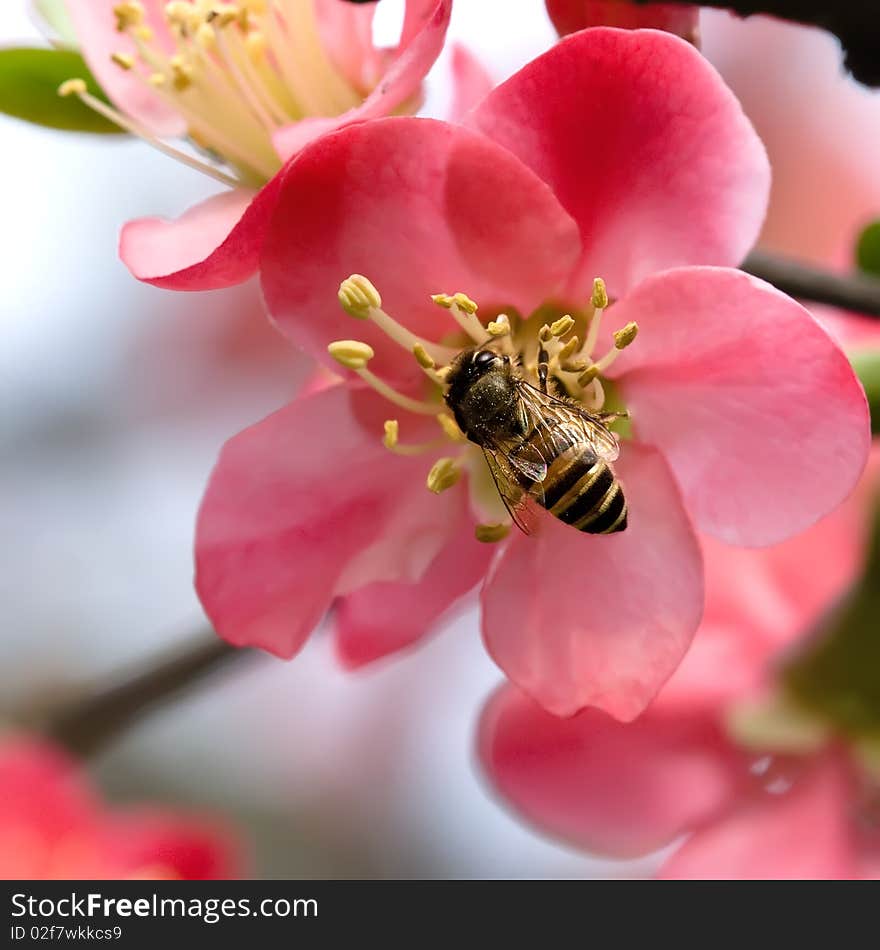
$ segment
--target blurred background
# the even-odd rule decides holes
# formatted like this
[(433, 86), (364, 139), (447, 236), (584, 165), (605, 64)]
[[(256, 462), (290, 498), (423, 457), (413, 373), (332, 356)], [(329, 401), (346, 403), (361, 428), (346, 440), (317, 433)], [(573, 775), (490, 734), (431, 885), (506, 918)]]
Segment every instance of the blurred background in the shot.
[[(212, 190), (206, 180), (138, 143), (53, 132), (0, 116), (2, 317), (0, 356), (0, 586), (4, 627), (0, 643), (0, 717), (76, 684), (103, 680), (195, 635), (204, 624), (192, 586), (192, 537), (196, 508), (217, 452), (226, 438), (285, 402), (303, 379), (305, 368), (262, 318), (255, 286), (191, 296), (166, 292), (135, 282), (116, 257), (116, 240), (123, 221), (147, 214), (176, 215)], [(94, 773), (109, 799), (118, 802), (149, 800), (217, 812), (236, 824), (252, 850), (252, 874), (261, 877), (572, 877), (643, 875), (659, 862), (598, 862), (530, 832), (492, 799), (473, 762), (473, 727), (484, 698), (501, 678), (481, 646), (474, 612), (466, 606), (424, 646), (353, 675), (336, 670), (327, 638), (318, 633), (292, 663), (255, 655), (146, 718), (93, 761)], [(539, 0), (466, 0), (456, 5), (450, 37), (465, 40), (497, 80), (506, 76), (556, 39)], [(724, 45), (727, 17), (709, 15), (704, 24), (707, 52), (731, 71), (747, 72), (740, 94), (761, 98), (761, 71), (752, 67), (759, 52), (744, 34), (741, 45)], [(0, 44), (38, 42), (23, 0), (13, 0), (0, 17)], [(815, 136), (809, 118), (784, 111), (755, 120), (764, 135)], [(442, 117), (449, 103), (449, 49), (433, 72), (426, 112)], [(818, 44), (794, 69), (839, 71), (835, 41), (816, 33)], [(839, 76), (863, 107), (880, 117), (878, 101)], [(396, 0), (387, 0), (376, 29), (393, 31)], [(821, 227), (814, 232), (816, 260), (833, 256)], [(800, 179), (792, 185), (795, 205), (812, 183)], [(854, 157), (850, 176), (873, 174)], [(840, 207), (845, 191), (825, 189)]]

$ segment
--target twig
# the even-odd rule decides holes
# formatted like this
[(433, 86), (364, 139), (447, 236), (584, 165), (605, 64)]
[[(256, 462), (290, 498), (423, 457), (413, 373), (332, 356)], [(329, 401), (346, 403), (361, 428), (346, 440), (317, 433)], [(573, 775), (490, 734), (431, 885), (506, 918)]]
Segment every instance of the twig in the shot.
[(157, 660), (106, 688), (98, 688), (88, 696), (51, 711), (42, 717), (42, 732), (78, 756), (92, 755), (116, 738), (155, 706), (175, 697), (185, 690), (246, 657), (254, 656), (254, 651), (231, 647), (212, 633), (197, 635), (189, 645)]
[(742, 265), (742, 269), (767, 281), (791, 296), (844, 309), (871, 316), (880, 317), (880, 280), (867, 276), (843, 276), (763, 252), (755, 251), (750, 254)]

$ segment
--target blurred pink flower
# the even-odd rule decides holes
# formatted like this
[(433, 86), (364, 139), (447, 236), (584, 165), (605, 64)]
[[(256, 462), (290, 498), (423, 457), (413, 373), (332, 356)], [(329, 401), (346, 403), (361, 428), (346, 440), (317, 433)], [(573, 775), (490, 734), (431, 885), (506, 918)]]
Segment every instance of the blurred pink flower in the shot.
[[(735, 544), (770, 544), (805, 528), (847, 496), (864, 465), (869, 439), (865, 398), (842, 352), (800, 306), (771, 287), (727, 266), (739, 262), (760, 226), (768, 183), (766, 157), (738, 105), (703, 58), (679, 38), (653, 31), (595, 29), (565, 39), (490, 94), (459, 126), (397, 117), (351, 127), (306, 148), (283, 178), (260, 261), (264, 293), (274, 319), (296, 344), (335, 369), (327, 344), (350, 334), (351, 322), (334, 299), (340, 279), (357, 270), (376, 282), (385, 302), (359, 277), (360, 352), (372, 355), (361, 385), (332, 385), (297, 401), (228, 442), (200, 509), (196, 548), (198, 592), (219, 634), (232, 642), (292, 657), (333, 602), (339, 605), (337, 641), (344, 661), (355, 666), (417, 641), (452, 602), (482, 580), (483, 630), (488, 650), (510, 678), (556, 715), (595, 705), (623, 720), (637, 716), (677, 666), (698, 624), (702, 607), (702, 567), (692, 524)], [(447, 356), (487, 335), (477, 318), (446, 299), (447, 310), (434, 307), (428, 295), (442, 289), (472, 292), (489, 315), (512, 314), (510, 344), (533, 362), (535, 330), (568, 310), (591, 322), (584, 355), (609, 347), (597, 368), (630, 410), (636, 441), (625, 441), (618, 469), (630, 509), (628, 529), (614, 536), (585, 535), (548, 516), (535, 537), (516, 536), (493, 552), (473, 539), (473, 521), (500, 507), (479, 449), (436, 437), (441, 391), (410, 356), (414, 342)], [(615, 326), (639, 322), (636, 345), (618, 350), (588, 305), (597, 273), (606, 278)], [(463, 476), (469, 491), (425, 492), (425, 463), (410, 440), (423, 441), (438, 491)], [(377, 436), (392, 407), (407, 441), (385, 452)], [(592, 382), (580, 396), (602, 395)]]
[(877, 173), (877, 157), (880, 152), (880, 91), (865, 89), (844, 72), (839, 41), (823, 30), (759, 16), (742, 19), (720, 11), (702, 11), (701, 30), (703, 51), (737, 95), (767, 148), (773, 173), (769, 207), (759, 243), (766, 248), (845, 271), (854, 268), (854, 245), (861, 230), (880, 215), (880, 177)]
[[(395, 50), (375, 48), (371, 28), (376, 4), (359, 5), (339, 0), (249, 0), (219, 5), (211, 0), (120, 2), (116, 0), (68, 0), (67, 6), (86, 61), (117, 108), (112, 115), (119, 124), (234, 187), (195, 206), (174, 222), (152, 217), (127, 223), (120, 240), (120, 257), (137, 278), (159, 286), (180, 290), (212, 289), (240, 283), (255, 271), (266, 221), (276, 199), (283, 165), (315, 137), (355, 122), (418, 109), (422, 81), (443, 47), (452, 0), (407, 0), (400, 42)], [(187, 135), (208, 159), (185, 155), (164, 140)]]
[(676, 3), (636, 3), (625, 0), (546, 0), (546, 7), (550, 18), (560, 35), (566, 35), (593, 26), (610, 26), (633, 29), (640, 28), (657, 28), (676, 34), (694, 43), (698, 37), (700, 11), (698, 6)]
[(623, 724), (591, 709), (565, 721), (551, 716), (514, 688), (503, 686), (485, 706), (479, 730), (479, 755), (487, 775), (505, 800), (535, 825), (587, 850), (617, 857), (636, 857), (672, 843), (687, 833), (691, 835), (664, 863), (660, 876), (691, 878), (839, 878), (876, 876), (880, 870), (880, 838), (876, 823), (878, 779), (845, 737), (815, 718), (791, 720), (791, 710), (772, 711), (747, 740), (742, 735), (743, 714), (752, 718), (772, 694), (775, 665), (806, 635), (857, 579), (866, 545), (866, 513), (880, 483), (880, 451), (875, 450), (870, 469), (849, 501), (804, 534), (766, 551), (744, 551), (703, 539), (708, 588), (705, 617), (688, 655), (647, 712), (634, 723)]
[(132, 878), (178, 879), (218, 879), (239, 876), (243, 870), (239, 844), (228, 829), (201, 816), (168, 811), (153, 806), (110, 810), (98, 797), (83, 772), (61, 750), (36, 737), (6, 733), (0, 740), (0, 879), (109, 879)]

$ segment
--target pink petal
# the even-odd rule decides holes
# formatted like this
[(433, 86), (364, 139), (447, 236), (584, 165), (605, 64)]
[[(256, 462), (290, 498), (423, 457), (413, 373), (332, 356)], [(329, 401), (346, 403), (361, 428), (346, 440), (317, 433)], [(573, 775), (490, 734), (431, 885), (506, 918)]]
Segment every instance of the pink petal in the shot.
[(565, 841), (589, 851), (617, 857), (635, 857), (659, 848), (697, 825), (718, 815), (734, 800), (748, 775), (745, 759), (727, 742), (713, 715), (700, 708), (669, 710), (660, 700), (635, 722), (623, 724), (597, 710), (586, 710), (567, 720), (553, 717), (509, 685), (496, 693), (483, 711), (479, 729), (479, 757), (484, 770), (503, 799), (532, 823)]
[(40, 739), (23, 734), (7, 733), (0, 740), (0, 786), (3, 792), (3, 804), (0, 810), (0, 834), (11, 825), (28, 825), (38, 829), (49, 839), (54, 839), (91, 822), (98, 810), (98, 803), (84, 773), (79, 772), (70, 758), (61, 750)]
[[(345, 116), (323, 117), (307, 117), (279, 128), (271, 134), (272, 144), (279, 157), (285, 162), (297, 154), (309, 144), (321, 136), (350, 124)], [(339, 0), (340, 3), (348, 0)]]
[(761, 792), (744, 798), (729, 816), (695, 833), (662, 868), (661, 876), (670, 879), (845, 879), (859, 876), (855, 845), (848, 819), (853, 792), (843, 768), (830, 755), (819, 759), (784, 792)]
[(699, 27), (699, 9), (689, 5), (672, 3), (638, 3), (625, 0), (546, 0), (547, 12), (561, 36), (589, 27), (598, 26), (612, 26), (630, 29), (653, 28), (677, 34), (690, 42), (695, 42)]
[(583, 534), (547, 515), (535, 537), (517, 535), (490, 572), (482, 595), (484, 639), (489, 652), (508, 677), (551, 712), (565, 717), (593, 705), (624, 721), (640, 714), (681, 661), (699, 624), (703, 601), (702, 563), (698, 546), (669, 469), (658, 452), (628, 442), (616, 467), (629, 504), (629, 524), (624, 532), (609, 536)]
[(380, 82), (360, 105), (332, 119), (315, 119), (282, 128), (273, 135), (273, 145), (282, 159), (286, 160), (320, 135), (325, 134), (335, 128), (343, 128), (353, 123), (389, 116), (413, 99), (419, 92), (422, 82), (442, 49), (451, 12), (451, 0), (433, 0), (426, 6), (422, 0), (418, 0), (413, 6), (419, 8), (411, 24), (420, 28), (414, 32), (407, 32), (406, 27), (396, 57), (392, 60)]
[(349, 118), (362, 120), (387, 116), (418, 93), (422, 82), (442, 50), (451, 14), (452, 0), (408, 0), (400, 43), (397, 53), (378, 86), (367, 98), (362, 106), (349, 113)]
[(452, 47), (452, 68), (453, 98), (449, 117), (452, 122), (461, 121), (464, 115), (479, 103), (493, 88), (494, 82), (478, 58), (459, 42)]
[(336, 618), (336, 639), (337, 653), (343, 665), (349, 668), (357, 668), (413, 644), (426, 635), (455, 601), (474, 588), (484, 575), (493, 552), (492, 545), (478, 543), (474, 537), (474, 524), (464, 492), (457, 492), (457, 511), (450, 513), (454, 519), (450, 526), (450, 541), (439, 552), (420, 579), (412, 582), (378, 582), (356, 591), (340, 601)]
[(438, 0), (406, 0), (405, 4), (404, 15), (399, 45), (400, 49), (408, 47), (426, 27), (430, 27), (436, 18), (440, 8), (447, 7), (451, 10), (451, 2), (438, 2)]
[[(111, 54), (119, 52), (137, 55), (137, 48), (127, 35), (117, 32), (113, 9), (120, 0), (66, 0), (66, 5), (85, 59), (103, 89), (119, 109), (139, 121), (153, 134), (164, 136), (179, 136), (186, 132), (186, 124), (178, 112), (165, 104), (161, 97), (132, 72), (124, 70), (111, 61)], [(167, 51), (173, 46), (162, 11), (163, 3), (158, 0), (145, 0), (146, 23), (154, 30), (155, 43)]]
[(322, 41), (335, 66), (355, 88), (362, 90), (364, 94), (378, 82), (385, 60), (385, 54), (373, 45), (372, 33), (376, 4), (372, 2), (360, 4), (338, 0), (315, 0), (315, 11)]
[(740, 100), (766, 146), (774, 172), (770, 200), (760, 244), (785, 254), (846, 271), (853, 267), (853, 251), (858, 232), (880, 213), (880, 178), (877, 174), (877, 156), (880, 151), (880, 94), (856, 83), (843, 67), (840, 42), (828, 31), (762, 16), (740, 18), (721, 11), (702, 10), (701, 27), (704, 52)]
[(338, 307), (337, 292), (340, 281), (357, 272), (368, 276), (382, 293), (385, 309), (418, 333), (437, 340), (455, 327), (448, 313), (430, 303), (431, 293), (465, 291), (487, 309), (493, 304), (512, 305), (527, 313), (562, 281), (577, 253), (577, 230), (546, 186), (514, 157), (483, 137), (460, 128), (428, 119), (392, 118), (352, 126), (311, 144), (289, 168), (263, 250), (261, 265), (264, 294), (271, 314), (287, 336), (320, 360), (327, 361), (326, 346), (330, 341), (354, 335), (369, 342), (377, 352), (371, 368), (392, 377), (418, 379), (421, 375), (413, 359), (366, 323), (355, 323)]
[(59, 877), (95, 877), (103, 863), (96, 847), (95, 834), (100, 821), (100, 805), (84, 773), (80, 772), (63, 751), (38, 738), (18, 733), (6, 733), (0, 739), (0, 880), (41, 879)]
[(765, 210), (770, 170), (761, 144), (736, 101), (710, 66), (691, 45), (667, 33), (596, 28), (569, 36), (493, 91), (467, 121), (512, 151), (548, 182), (580, 228), (584, 251), (574, 276), (572, 294), (586, 294), (594, 276), (603, 276), (614, 296), (622, 295), (640, 279), (657, 270), (683, 264), (738, 264), (755, 239)]
[(230, 829), (218, 822), (207, 820), (201, 816), (180, 814), (145, 808), (130, 811), (110, 819), (102, 832), (109, 860), (120, 875), (143, 877), (173, 877), (183, 880), (217, 880), (237, 878), (243, 875), (244, 861), (240, 845)]
[(651, 277), (609, 311), (614, 327), (635, 319), (641, 328), (636, 343), (624, 351), (608, 373), (617, 379), (640, 439), (663, 449), (681, 485), (688, 509), (701, 529), (734, 545), (769, 545), (802, 531), (838, 505), (852, 491), (865, 465), (871, 438), (865, 395), (843, 352), (803, 307), (771, 286), (741, 272), (717, 268), (684, 268)]
[(279, 174), (256, 194), (243, 189), (237, 189), (214, 196), (188, 210), (178, 219), (146, 218), (128, 222), (123, 228), (120, 239), (120, 256), (135, 278), (166, 289), (191, 291), (221, 288), (241, 283), (256, 271), (263, 239), (268, 220), (277, 199), (282, 175)]
[[(219, 635), (236, 645), (257, 646), (286, 659), (297, 653), (334, 598), (378, 580), (418, 579), (448, 539), (449, 506), (456, 499), (431, 495), (425, 488), (425, 475), (432, 459), (394, 456), (381, 445), (382, 420), (388, 416), (388, 404), (373, 394), (336, 385), (300, 399), (235, 436), (225, 446), (210, 481), (199, 513), (196, 541), (196, 586), (203, 604)], [(432, 419), (421, 425), (415, 418), (401, 425), (415, 440), (437, 431)]]

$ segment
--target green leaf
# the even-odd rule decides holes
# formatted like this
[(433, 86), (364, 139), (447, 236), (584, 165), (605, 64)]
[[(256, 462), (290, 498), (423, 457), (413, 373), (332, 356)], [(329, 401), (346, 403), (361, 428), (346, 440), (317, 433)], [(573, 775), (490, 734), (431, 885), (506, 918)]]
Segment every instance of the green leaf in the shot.
[(35, 13), (59, 40), (71, 47), (77, 47), (77, 40), (71, 19), (65, 4), (65, 0), (32, 0), (31, 5)]
[(865, 349), (850, 353), (850, 361), (865, 390), (870, 410), (873, 435), (880, 435), (880, 350), (874, 349)]
[(106, 102), (106, 97), (78, 52), (65, 49), (26, 48), (0, 49), (0, 112), (40, 125), (63, 130), (98, 133), (118, 133), (122, 131), (115, 125), (86, 106), (76, 96), (60, 97), (57, 88), (68, 78), (83, 78), (86, 82), (90, 93)]
[(861, 272), (880, 277), (880, 220), (876, 220), (868, 225), (860, 234), (856, 247), (856, 263)]

